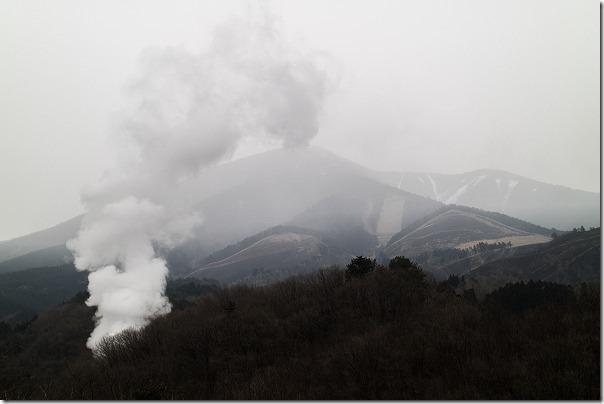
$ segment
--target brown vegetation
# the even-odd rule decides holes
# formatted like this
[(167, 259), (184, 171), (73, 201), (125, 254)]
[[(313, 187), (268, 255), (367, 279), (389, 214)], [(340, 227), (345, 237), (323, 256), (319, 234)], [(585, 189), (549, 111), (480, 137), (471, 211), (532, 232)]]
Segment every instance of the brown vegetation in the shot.
[(600, 399), (600, 299), (598, 286), (571, 287), (542, 282), (512, 285), (477, 304), (471, 295), (457, 296), (449, 283), (427, 283), (422, 272), (411, 262), (401, 257), (388, 268), (377, 266), (361, 276), (348, 276), (339, 268), (321, 270), (303, 278), (291, 278), (265, 287), (235, 286), (204, 295), (166, 316), (155, 319), (145, 329), (128, 331), (103, 341), (94, 355), (82, 348), (90, 328), (89, 311), (78, 299), (45, 313), (30, 324), (8, 334), (2, 342), (8, 353), (0, 358), (0, 396), (5, 399), (329, 399)]

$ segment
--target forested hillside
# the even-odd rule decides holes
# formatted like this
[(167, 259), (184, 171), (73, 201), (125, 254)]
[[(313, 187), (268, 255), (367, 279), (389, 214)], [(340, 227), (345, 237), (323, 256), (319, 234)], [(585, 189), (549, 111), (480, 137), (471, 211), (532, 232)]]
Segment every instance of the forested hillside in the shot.
[[(200, 289), (181, 281), (180, 303), (171, 314), (155, 319), (148, 327), (107, 338), (93, 355), (84, 345), (92, 326), (92, 310), (84, 305), (84, 294), (12, 330), (4, 328), (0, 345), (0, 397), (4, 399), (321, 399), (509, 399), (600, 399), (600, 285), (565, 286), (544, 282), (511, 284), (488, 295), (483, 302), (477, 302), (471, 290), (457, 296), (450, 282), (426, 281), (425, 274), (406, 258), (392, 260), (389, 267), (377, 266), (374, 260), (358, 257), (344, 270), (336, 267), (262, 287), (239, 286), (222, 289)], [(186, 299), (187, 289), (195, 293)]]
[(540, 279), (542, 280), (567, 284), (576, 284), (588, 281), (598, 282), (601, 278), (601, 228), (587, 230), (576, 230), (564, 235), (555, 237), (551, 242), (542, 245), (532, 251), (512, 257), (494, 261), (469, 271), (465, 273), (466, 277), (471, 277), (485, 287), (492, 289), (503, 286), (507, 283)]
[(88, 273), (77, 271), (72, 264), (53, 267), (49, 266), (29, 269), (0, 275), (0, 320), (12, 325), (26, 321), (42, 310), (52, 307), (72, 297), (77, 293), (86, 290)]

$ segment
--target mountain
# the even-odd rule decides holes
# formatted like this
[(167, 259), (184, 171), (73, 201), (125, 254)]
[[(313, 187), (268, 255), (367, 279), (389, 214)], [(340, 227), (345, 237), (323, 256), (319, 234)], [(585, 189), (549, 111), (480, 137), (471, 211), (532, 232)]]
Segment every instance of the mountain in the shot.
[[(337, 226), (361, 226), (378, 238), (377, 242), (383, 244), (405, 225), (441, 206), (438, 202), (387, 186), (371, 178), (372, 171), (320, 148), (309, 147), (295, 150), (274, 150), (210, 168), (195, 178), (184, 181), (182, 185), (186, 188), (194, 209), (205, 219), (192, 238), (172, 251), (164, 251), (174, 274), (185, 274), (196, 269), (206, 256), (265, 230), (280, 225), (295, 225), (308, 228), (317, 228), (318, 217), (339, 217)], [(48, 255), (49, 265), (65, 263), (59, 247), (42, 252), (38, 250), (62, 245), (77, 234), (81, 216), (49, 229), (0, 244), (0, 262), (19, 257), (23, 258), (5, 264), (0, 270), (5, 272), (22, 269), (25, 262), (33, 262), (37, 266), (44, 255)], [(32, 252), (35, 256), (21, 257)]]
[(20, 256), (0, 262), (0, 274), (24, 270), (24, 269), (40, 267), (64, 265), (64, 264), (73, 262), (73, 254), (66, 248), (65, 244), (60, 244), (54, 246), (36, 250)]
[(290, 224), (327, 232), (340, 231), (340, 237), (345, 237), (345, 233), (340, 230), (351, 226), (363, 229), (370, 234), (375, 235), (377, 241), (376, 246), (382, 246), (387, 244), (391, 237), (410, 224), (443, 206), (443, 205), (432, 200), (386, 186), (367, 178), (359, 177), (348, 187), (335, 194), (323, 199), (291, 220)]
[(331, 264), (336, 257), (324, 241), (321, 234), (305, 229), (288, 226), (279, 226), (246, 239), (206, 258), (202, 266), (188, 275), (197, 278), (212, 278), (224, 283), (242, 282), (260, 284), (269, 283), (286, 277), (295, 273), (306, 272)]
[[(391, 210), (394, 205), (400, 205), (409, 198), (418, 201), (415, 206), (438, 207), (442, 204), (375, 182), (371, 177), (371, 171), (320, 148), (310, 147), (305, 149), (293, 150), (275, 150), (227, 164), (214, 167), (211, 171), (201, 174), (198, 185), (200, 202), (195, 206), (205, 215), (204, 231), (210, 234), (213, 241), (234, 242), (241, 240), (242, 236), (248, 236), (273, 226), (287, 223), (327, 198), (343, 196), (346, 200), (361, 199), (381, 204), (386, 196), (392, 196), (391, 200), (386, 200), (386, 210)], [(383, 227), (374, 229), (379, 235), (390, 236), (400, 230), (398, 222), (395, 231), (387, 230)], [(413, 208), (403, 214), (403, 206), (398, 207), (402, 218), (408, 214), (415, 221)], [(379, 208), (365, 207), (371, 212)], [(225, 177), (229, 181), (230, 187), (225, 185)], [(203, 189), (210, 189), (209, 194), (204, 194)], [(344, 205), (339, 209), (348, 209)]]
[[(229, 246), (277, 226), (290, 226), (319, 232), (324, 239), (312, 241), (318, 246), (325, 239), (338, 239), (340, 245), (350, 243), (343, 251), (329, 253), (327, 262), (338, 262), (347, 254), (375, 254), (378, 249), (395, 250), (390, 239), (399, 240), (402, 231), (417, 221), (443, 207), (443, 203), (435, 200), (434, 196), (438, 190), (437, 199), (449, 202), (456, 200), (461, 203), (471, 196), (476, 200), (487, 200), (505, 210), (520, 204), (522, 199), (517, 192), (530, 186), (537, 189), (531, 195), (538, 199), (526, 201), (527, 206), (541, 204), (535, 212), (549, 216), (568, 217), (590, 211), (584, 208), (592, 195), (566, 193), (568, 189), (535, 182), (508, 173), (483, 170), (456, 177), (419, 174), (415, 183), (411, 175), (376, 172), (317, 147), (293, 150), (274, 150), (212, 167), (194, 178), (182, 180), (192, 206), (205, 220), (191, 239), (170, 251), (163, 251), (173, 275), (186, 275), (206, 265), (206, 257)], [(69, 255), (64, 246), (65, 242), (76, 235), (81, 216), (43, 231), (0, 243), (0, 272), (9, 272), (33, 266), (64, 264)], [(507, 225), (511, 230), (500, 224), (485, 224), (485, 218), (473, 218), (475, 227), (482, 223), (494, 231), (465, 238), (469, 242), (513, 236), (516, 246), (524, 236), (524, 243), (544, 242), (552, 230), (530, 230)], [(464, 222), (463, 215), (450, 213), (438, 219), (442, 226)], [(571, 210), (561, 213), (561, 203), (570, 194), (575, 195), (577, 212)], [(429, 242), (426, 248), (452, 248), (462, 244), (462, 237), (458, 241)], [(419, 186), (423, 181), (434, 194)], [(498, 186), (511, 192), (495, 192)], [(542, 197), (542, 193), (551, 196), (548, 203)]]
[[(339, 196), (327, 198), (295, 218), (292, 222), (298, 225), (281, 225), (261, 232), (204, 258), (198, 268), (187, 275), (202, 278), (213, 278), (225, 283), (239, 283), (264, 284), (285, 278), (290, 275), (303, 273), (332, 265), (344, 265), (357, 255), (375, 255), (380, 240), (374, 231), (383, 207), (373, 203), (371, 198), (347, 200), (343, 194)], [(366, 216), (371, 213), (375, 215), (372, 226)], [(376, 207), (375, 212), (368, 211), (367, 207)]]
[(474, 208), (456, 205), (447, 205), (420, 219), (393, 236), (389, 243), (380, 251), (380, 255), (388, 259), (398, 256), (406, 256), (416, 261), (426, 270), (433, 273), (437, 278), (443, 278), (460, 273), (494, 260), (515, 255), (521, 251), (526, 251), (539, 244), (549, 242), (551, 230), (496, 212), (489, 212)]
[(537, 280), (575, 285), (584, 282), (591, 282), (600, 283), (601, 275), (601, 232), (599, 227), (588, 231), (572, 232), (559, 237), (533, 251), (506, 259), (494, 261), (469, 271), (464, 274), (466, 278), (473, 278), (483, 286), (493, 289), (504, 286), (506, 283)]
[[(379, 244), (385, 245), (389, 238), (410, 223), (442, 206), (439, 202), (388, 186), (370, 178), (371, 171), (319, 148), (310, 147), (298, 150), (275, 150), (227, 164), (217, 166), (202, 174), (197, 182), (191, 185), (192, 194), (198, 193), (200, 200), (194, 207), (206, 218), (194, 237), (168, 255), (168, 261), (177, 273), (184, 274), (198, 269), (207, 255), (275, 226), (285, 225), (316, 230), (330, 236), (346, 237), (359, 231), (368, 233), (370, 237), (375, 237), (370, 252)], [(210, 189), (206, 196), (203, 189)]]
[[(551, 230), (495, 212), (489, 212), (462, 206), (444, 206), (420, 217), (392, 237), (387, 245), (381, 245), (375, 232), (383, 206), (357, 195), (357, 199), (344, 200), (344, 194), (336, 198), (328, 198), (297, 217), (290, 226), (278, 226), (255, 235), (207, 257), (189, 276), (214, 278), (226, 283), (240, 283), (265, 284), (295, 274), (330, 265), (344, 266), (356, 255), (376, 256), (386, 264), (390, 258), (400, 255), (410, 257), (438, 279), (445, 279), (450, 275), (458, 275), (489, 262), (527, 252), (551, 240), (550, 234)], [(367, 206), (377, 207), (378, 214), (370, 221)]]
[(404, 255), (412, 257), (431, 250), (449, 248), (464, 249), (480, 242), (491, 243), (510, 243), (514, 246), (547, 242), (551, 239), (550, 230), (495, 212), (489, 212), (478, 209), (455, 205), (448, 205), (422, 218), (395, 235), (384, 249), (383, 252), (389, 256)]
[(507, 172), (499, 170), (482, 169), (460, 174), (452, 175), (400, 172), (376, 173), (375, 178), (388, 185), (447, 204), (456, 204), (479, 208), (484, 210), (499, 212), (550, 228), (568, 230), (582, 226), (589, 227), (600, 226), (600, 194), (583, 191), (536, 181)]
[[(66, 242), (76, 234), (79, 228), (82, 217), (81, 215), (69, 220), (40, 231), (16, 238), (0, 242), (0, 262), (6, 261), (35, 251), (51, 247), (62, 245), (64, 246)], [(61, 264), (65, 262), (54, 262), (51, 264)]]

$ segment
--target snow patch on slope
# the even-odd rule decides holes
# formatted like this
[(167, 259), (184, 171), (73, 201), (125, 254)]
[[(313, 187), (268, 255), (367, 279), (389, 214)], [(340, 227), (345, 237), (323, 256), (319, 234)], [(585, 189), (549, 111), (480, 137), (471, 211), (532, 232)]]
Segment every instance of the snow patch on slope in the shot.
[(393, 195), (385, 197), (376, 228), (376, 236), (378, 237), (379, 245), (384, 246), (392, 236), (400, 231), (402, 227), (402, 221), (405, 204), (406, 199), (402, 196)]
[(473, 187), (477, 185), (487, 177), (487, 175), (480, 175), (473, 181), (472, 186)]
[(446, 199), (445, 203), (448, 204), (455, 204), (461, 195), (466, 192), (467, 189), (469, 184), (466, 184), (456, 190), (450, 197)]
[(488, 176), (485, 175), (481, 175), (476, 178), (470, 182), (465, 184), (456, 190), (445, 202), (445, 203), (450, 204), (455, 204), (459, 200), (460, 196), (464, 194), (467, 190), (472, 188), (476, 186)]
[(397, 189), (401, 190), (401, 185), (402, 185), (405, 174), (403, 173), (402, 172), (401, 177), (397, 186)]

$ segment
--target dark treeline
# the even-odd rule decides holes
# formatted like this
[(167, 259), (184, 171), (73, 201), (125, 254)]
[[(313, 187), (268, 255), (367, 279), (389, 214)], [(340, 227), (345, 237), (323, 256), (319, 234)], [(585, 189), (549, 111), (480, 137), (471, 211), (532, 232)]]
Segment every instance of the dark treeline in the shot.
[(431, 259), (435, 261), (439, 264), (442, 264), (455, 261), (466, 258), (470, 255), (469, 249), (448, 248), (435, 249), (431, 251), (427, 251), (422, 253), (415, 258), (418, 264), (427, 264)]
[(497, 250), (500, 249), (509, 248), (513, 245), (512, 244), (511, 242), (504, 243), (506, 242), (489, 243), (485, 242), (478, 242), (480, 243), (474, 245), (470, 248), (468, 249), (476, 253), (491, 251)]
[(0, 274), (0, 320), (5, 322), (12, 326), (28, 320), (34, 315), (45, 309), (53, 307), (62, 302), (69, 299), (77, 293), (86, 290), (87, 280), (87, 273), (77, 271), (72, 263), (59, 266), (34, 268), (2, 274)]
[(374, 260), (358, 257), (345, 269), (332, 268), (262, 287), (236, 286), (213, 291), (194, 289), (200, 296), (194, 299), (182, 299), (178, 309), (151, 322), (147, 327), (106, 338), (94, 355), (83, 346), (92, 328), (92, 309), (85, 307), (83, 294), (15, 330), (2, 334), (0, 357), (0, 399), (306, 399), (432, 399), (600, 399), (600, 291), (598, 285), (567, 286), (543, 282), (510, 284), (491, 293), (480, 304), (468, 294), (458, 297), (449, 282), (429, 282), (415, 264), (400, 256), (387, 267), (377, 266)]

